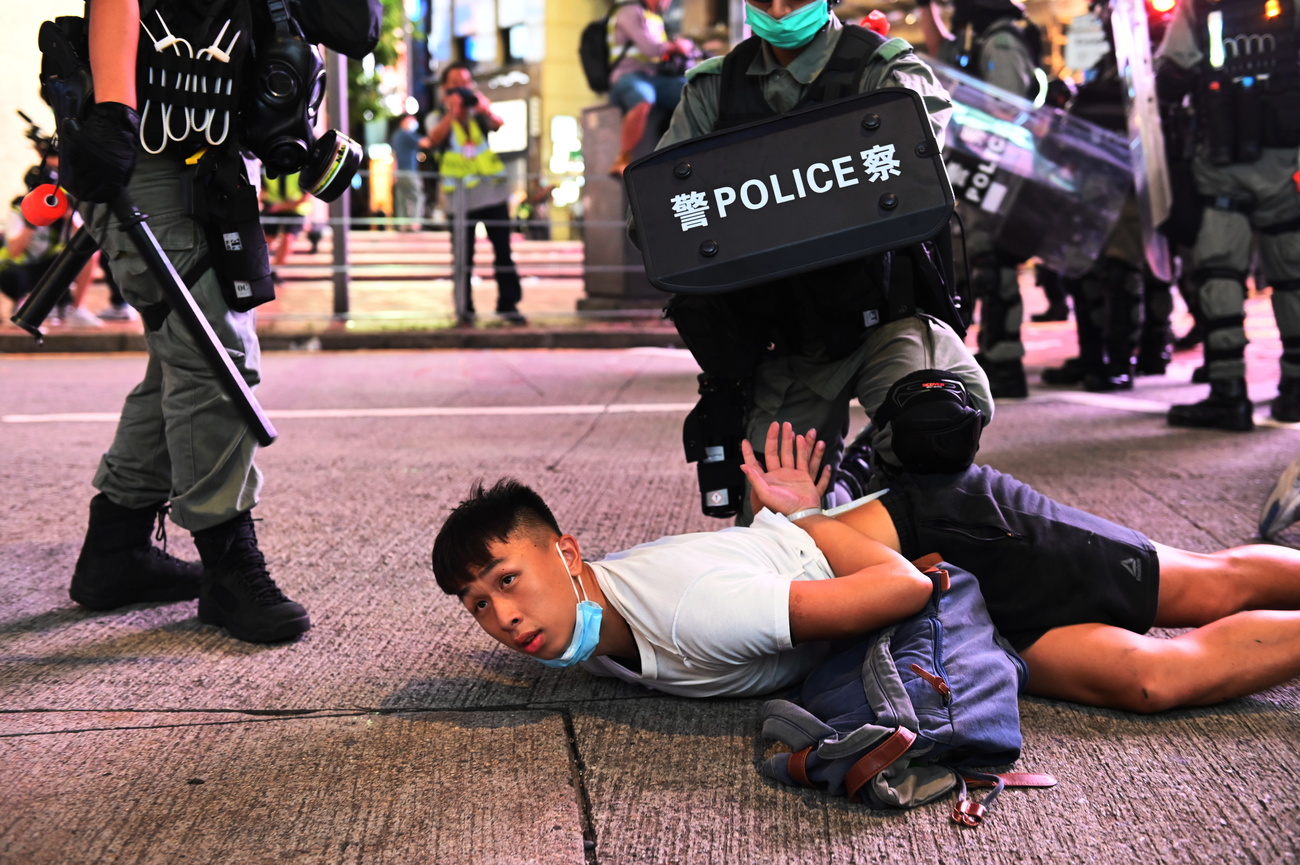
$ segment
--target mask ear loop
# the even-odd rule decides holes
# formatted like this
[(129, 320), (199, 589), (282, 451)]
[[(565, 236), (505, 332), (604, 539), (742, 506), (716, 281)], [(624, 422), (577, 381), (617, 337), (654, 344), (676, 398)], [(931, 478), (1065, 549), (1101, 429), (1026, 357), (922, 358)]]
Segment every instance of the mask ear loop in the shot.
[(582, 584), (580, 575), (576, 577), (569, 572), (569, 567), (567, 562), (564, 558), (558, 543), (556, 543), (555, 547), (567, 574), (571, 579), (571, 587), (575, 593), (575, 597), (581, 602), (589, 600), (585, 591), (585, 586), (582, 587), (582, 594), (579, 596), (578, 587), (572, 584), (575, 579), (580, 587)]

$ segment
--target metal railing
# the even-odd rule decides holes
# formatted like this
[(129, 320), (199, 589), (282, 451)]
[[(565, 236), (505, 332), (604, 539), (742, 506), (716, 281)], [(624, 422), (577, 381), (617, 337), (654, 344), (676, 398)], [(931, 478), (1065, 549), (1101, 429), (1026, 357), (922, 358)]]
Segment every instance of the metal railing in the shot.
[[(311, 230), (322, 231), (315, 258), (304, 262), (302, 253), (292, 254), (279, 272), (294, 284), (313, 279), (330, 279), (334, 288), (330, 317), (347, 321), (429, 319), (429, 311), (376, 310), (373, 303), (357, 310), (353, 295), (377, 281), (427, 281), (450, 289), (452, 304), (448, 319), (466, 319), (475, 275), (487, 278), (514, 275), (531, 287), (549, 281), (582, 281), (580, 296), (585, 296), (589, 274), (643, 274), (639, 260), (621, 264), (591, 263), (586, 247), (590, 233), (615, 231), (620, 239), (625, 225), (624, 220), (552, 219), (547, 216), (520, 218), (512, 208), (508, 218), (472, 219), (463, 190), (478, 178), (456, 179), (454, 188), (441, 192), (445, 210), (431, 206), (439, 194), (429, 192), (419, 218), (398, 215), (307, 217)], [(512, 257), (510, 265), (484, 260), (481, 249), (470, 262), (464, 237), (481, 224), (487, 230), (509, 227)], [(543, 317), (576, 319), (658, 318), (662, 310), (641, 304), (619, 309), (546, 309)], [(399, 260), (383, 259), (396, 237), (430, 240), (418, 253), (406, 244)], [(287, 304), (294, 308), (270, 314), (282, 318), (318, 318), (322, 313), (298, 308), (301, 304)], [(263, 216), (264, 225), (299, 223), (296, 217)], [(528, 175), (523, 182), (552, 180), (547, 175)], [(551, 239), (567, 227), (569, 239)], [(421, 173), (421, 183), (437, 175)], [(322, 251), (329, 254), (329, 264), (320, 260)], [(293, 284), (282, 296), (291, 296)]]

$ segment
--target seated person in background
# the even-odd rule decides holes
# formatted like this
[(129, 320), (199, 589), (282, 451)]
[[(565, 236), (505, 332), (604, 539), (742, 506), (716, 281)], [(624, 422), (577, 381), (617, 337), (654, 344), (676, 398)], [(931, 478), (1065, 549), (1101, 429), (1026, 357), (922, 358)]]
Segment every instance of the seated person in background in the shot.
[[(785, 688), (805, 676), (825, 653), (824, 641), (862, 635), (918, 612), (930, 597), (931, 583), (904, 558), (936, 552), (979, 578), (993, 621), (1028, 663), (1030, 694), (1140, 712), (1219, 702), (1280, 684), (1300, 672), (1300, 551), (1260, 545), (1202, 555), (1153, 544), (1138, 533), (1050, 501), (1018, 481), (982, 466), (935, 476), (896, 475), (905, 488), (831, 518), (819, 508), (829, 473), (819, 471), (824, 448), (813, 430), (802, 436), (773, 424), (766, 441), (764, 469), (747, 443), (743, 446), (757, 513), (753, 526), (668, 537), (592, 562), (583, 561), (577, 538), (562, 532), (541, 497), (517, 481), (503, 480), (487, 491), (480, 485), (448, 516), (433, 545), (433, 569), (440, 588), (457, 597), (491, 637), (552, 667), (584, 662), (589, 670), (682, 696), (753, 696)], [(981, 521), (984, 511), (1014, 516), (1017, 534), (997, 536), (998, 523), (982, 538), (966, 524)], [(1152, 626), (1196, 628), (1171, 640), (1142, 635)], [(952, 513), (937, 521), (928, 510)]]
[(667, 56), (686, 57), (694, 48), (686, 39), (668, 40), (662, 16), (672, 0), (636, 0), (620, 4), (610, 17), (609, 32), (610, 59), (614, 64), (611, 70), (609, 100), (623, 111), (619, 155), (608, 173), (620, 178), (645, 132), (649, 115), (657, 103), (669, 115), (676, 109), (685, 83), (685, 63), (677, 74), (662, 74), (659, 63)]

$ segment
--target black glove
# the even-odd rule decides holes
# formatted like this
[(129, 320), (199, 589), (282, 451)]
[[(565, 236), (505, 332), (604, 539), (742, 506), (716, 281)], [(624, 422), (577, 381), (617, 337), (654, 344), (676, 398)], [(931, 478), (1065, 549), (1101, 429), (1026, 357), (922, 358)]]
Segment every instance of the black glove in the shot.
[(127, 185), (135, 167), (140, 118), (135, 110), (122, 103), (100, 102), (93, 105), (83, 120), (67, 119), (59, 130), (59, 171), (61, 184), (75, 199), (92, 202), (109, 202)]

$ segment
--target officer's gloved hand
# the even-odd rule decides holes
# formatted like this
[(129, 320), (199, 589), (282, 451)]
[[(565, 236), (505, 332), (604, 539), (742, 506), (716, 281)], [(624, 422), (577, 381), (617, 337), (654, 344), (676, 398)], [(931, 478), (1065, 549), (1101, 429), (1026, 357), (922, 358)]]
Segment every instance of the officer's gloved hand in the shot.
[(74, 197), (82, 201), (97, 202), (110, 202), (129, 182), (136, 163), (136, 146), (140, 122), (138, 113), (127, 105), (115, 102), (100, 102), (93, 105), (83, 120), (70, 119), (61, 124), (59, 131), (59, 172), (61, 185)]

